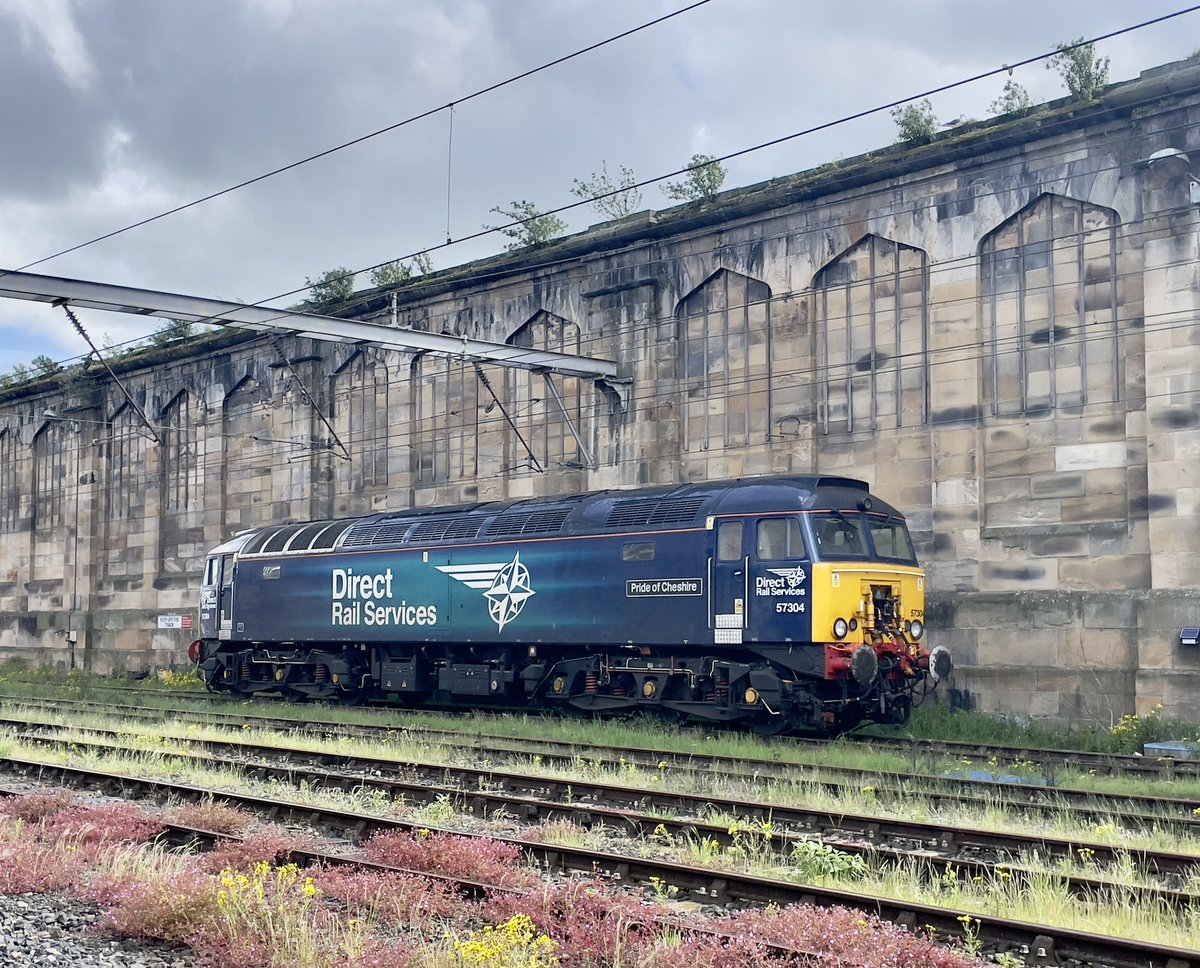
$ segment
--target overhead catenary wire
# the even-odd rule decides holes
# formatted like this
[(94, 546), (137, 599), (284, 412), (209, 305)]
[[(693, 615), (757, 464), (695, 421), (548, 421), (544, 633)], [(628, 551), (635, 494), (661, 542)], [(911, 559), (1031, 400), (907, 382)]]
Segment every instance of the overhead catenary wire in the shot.
[[(1200, 10), (1199, 4), (1147, 20), (1037, 54), (964, 78), (849, 114), (750, 146), (717, 156), (712, 160), (720, 163), (783, 144), (793, 140), (892, 109), (992, 77), (1011, 73), (1014, 69), (1047, 60), (1060, 54), (1155, 25)], [(638, 189), (686, 174), (703, 165), (687, 165), (673, 171), (627, 185), (606, 193), (559, 206), (540, 213), (535, 217), (555, 216), (634, 189)], [(400, 257), (402, 261), (457, 244), (524, 225), (531, 219), (520, 219), (503, 225), (490, 227), (447, 243), (423, 248)], [(256, 306), (301, 294), (310, 290), (312, 286), (304, 286), (258, 301)], [(368, 272), (398, 260), (392, 259), (357, 271)]]
[[(280, 470), (295, 462), (295, 457), (278, 458), (277, 453), (265, 448), (257, 455), (245, 455), (233, 461), (223, 446), (215, 449), (204, 447), (205, 464), (202, 469), (219, 470), (222, 477), (232, 469)], [(933, 413), (919, 423), (885, 432), (916, 433), (951, 425), (987, 427), (1010, 427), (1013, 421), (1028, 420), (1029, 416), (1019, 415), (988, 417), (981, 412), (974, 418), (951, 417), (939, 420)], [(1175, 398), (1200, 393), (1199, 388), (1193, 390), (1168, 390), (1144, 393), (1133, 399), (1104, 400), (1071, 405), (1071, 410), (1080, 413), (1129, 409), (1130, 403)], [(419, 429), (395, 432), (390, 429), (382, 436), (353, 435), (347, 440), (347, 444), (368, 446), (373, 450), (382, 446), (401, 449), (425, 438)], [(312, 454), (318, 454), (326, 449), (316, 444), (268, 439), (249, 432), (227, 432), (202, 425), (207, 432), (206, 438), (221, 440), (241, 439), (276, 444), (288, 443)], [(1175, 331), (1194, 326), (1198, 320), (1189, 316), (1178, 320), (1179, 311), (1160, 314), (1166, 321), (1157, 323), (1155, 315), (1146, 319), (1144, 332), (1159, 333)], [(498, 417), (490, 418), (476, 414), (473, 420), (449, 429), (462, 429), (474, 423), (481, 439), (490, 432), (503, 430), (504, 422)], [(681, 452), (676, 459), (715, 457), (738, 452), (742, 447), (717, 446), (705, 451)], [(814, 434), (814, 440), (840, 441), (852, 439), (863, 431)], [(677, 399), (678, 391), (672, 388), (639, 403), (651, 406), (656, 400)], [(609, 468), (641, 462), (641, 456), (631, 456), (604, 465)], [(444, 486), (454, 482), (443, 481), (434, 483), (413, 481), (411, 486)], [(31, 448), (24, 448), (27, 456), (17, 458), (21, 464), (35, 459)], [(771, 437), (782, 442), (794, 435), (774, 432)], [(140, 479), (147, 483), (160, 479), (158, 475), (147, 473)], [(956, 361), (979, 359), (977, 355), (966, 355)], [(1038, 411), (1035, 417), (1048, 416), (1047, 411)], [(267, 457), (267, 461), (255, 460), (255, 456)], [(70, 423), (73, 418), (66, 418), (63, 423)]]
[(24, 271), (52, 260), (129, 232), (350, 148), (447, 110), (453, 111), (454, 104), (462, 104), (482, 97), (680, 16), (708, 4), (713, 0), (695, 0), (688, 5), (499, 81), (460, 96), (453, 101), (426, 110), (399, 121), (289, 163), (188, 202), (40, 258), (19, 267), (16, 271)]
[[(929, 353), (945, 354), (960, 350), (969, 351), (966, 355), (955, 357), (938, 356), (927, 361), (930, 367), (958, 362), (983, 360), (988, 352), (1002, 354), (1016, 352), (1020, 335), (996, 339), (985, 336), (962, 343), (945, 344), (932, 348)], [(770, 378), (776, 381), (788, 379), (824, 379), (835, 369), (843, 369), (850, 365), (850, 360), (824, 366), (817, 364), (801, 368), (774, 370)], [(742, 310), (757, 306), (766, 306), (780, 301), (787, 302), (800, 295), (792, 292), (774, 293), (765, 299), (730, 305), (728, 310)], [(1087, 233), (1080, 232), (1061, 236), (1051, 241), (1065, 249), (1073, 245)], [(977, 296), (966, 295), (957, 300), (938, 300), (936, 305), (940, 310), (959, 303), (975, 304)], [(1026, 286), (1023, 290), (1026, 296), (1047, 295), (1053, 290), (1048, 285), (1037, 287)], [(645, 404), (663, 396), (670, 396), (674, 391), (663, 391), (663, 393), (638, 398), (638, 403)], [(1190, 259), (1163, 264), (1160, 268), (1169, 269), (1194, 264)], [(1133, 236), (1122, 236), (1127, 241), (1136, 241), (1142, 234), (1153, 234), (1155, 230), (1147, 229)], [(909, 270), (901, 270), (901, 274), (917, 273), (932, 274), (928, 267)], [(998, 297), (1017, 295), (1018, 289), (996, 290)], [(872, 279), (864, 279), (852, 284), (865, 289), (874, 283)], [(1120, 283), (1126, 276), (1119, 274), (1105, 279), (1115, 285)], [(1121, 318), (1110, 321), (1115, 324), (1130, 323), (1130, 319)], [(956, 262), (975, 261), (976, 256), (964, 256)], [(336, 405), (339, 393), (335, 389), (330, 401)], [(414, 358), (409, 358), (402, 366), (412, 367)], [(754, 382), (765, 381), (768, 377), (764, 375), (754, 378)], [(1130, 275), (1139, 275), (1142, 270), (1130, 269)], [(1075, 341), (1065, 340), (1058, 345), (1066, 346)], [(852, 314), (849, 318), (853, 320), (860, 317)], [(269, 337), (261, 337), (265, 342)], [(393, 385), (389, 376), (389, 385)]]
[[(950, 83), (925, 94), (919, 94), (860, 112), (751, 147), (738, 150), (723, 156), (719, 160), (740, 156), (810, 133), (870, 114), (889, 109), (898, 105), (922, 98), (929, 93), (934, 93), (1007, 71), (1013, 68), (1053, 57), (1061, 50), (1067, 50), (1093, 43), (1159, 23), (1200, 9), (1200, 4), (1133, 25), (1084, 41), (1030, 57), (1018, 62), (961, 80)], [(397, 261), (404, 261), (450, 245), (480, 237), (522, 224), (519, 220), (500, 226), (494, 227), (442, 245), (431, 246), (403, 257), (399, 260), (392, 260), (355, 270), (353, 275), (372, 271)], [(519, 271), (530, 272), (579, 261), (577, 256), (565, 259), (519, 266)], [(618, 194), (626, 189), (622, 188), (609, 193), (565, 205), (544, 214), (560, 213), (593, 203), (596, 199)], [(311, 287), (306, 286), (248, 304), (257, 307), (308, 291)], [(339, 304), (338, 311), (342, 313), (377, 297), (376, 292), (351, 299)], [(635, 187), (643, 186), (685, 173), (690, 169), (685, 168), (640, 182)], [(512, 274), (514, 269), (497, 270), (494, 274), (484, 273), (473, 276), (467, 281), (476, 284), (492, 276)], [(842, 180), (848, 180), (853, 176), (848, 174), (844, 179), (836, 179), (821, 186), (825, 193), (835, 192)], [(817, 226), (810, 229), (788, 232), (789, 235), (800, 235), (822, 231), (832, 226)], [(419, 294), (423, 284), (419, 281), (406, 287), (405, 295)], [(1039, 139), (1052, 137), (1056, 128), (1053, 124), (1039, 131)], [(1144, 101), (1123, 105), (1124, 110), (1133, 110), (1140, 103), (1153, 102), (1157, 97), (1147, 97)], [(873, 192), (863, 193), (863, 199), (886, 193), (891, 189), (882, 188)], [(1071, 126), (1077, 124), (1074, 118), (1059, 119), (1056, 124), (1064, 126)], [(913, 213), (922, 208), (933, 208), (934, 202), (923, 205), (913, 205)], [(120, 345), (136, 343), (147, 337), (139, 337)], [(998, 193), (977, 193), (976, 199), (989, 195)], [(436, 285), (440, 282), (435, 278), (424, 285)], [(78, 357), (69, 357), (59, 363), (69, 363)], [(206, 322), (219, 323), (219, 319), (213, 318)], [(1121, 139), (1115, 137), (1108, 143), (1115, 143)], [(1194, 123), (1179, 128), (1195, 127)], [(927, 181), (935, 176), (922, 176)], [(837, 202), (824, 203), (830, 207)], [(692, 8), (683, 8), (683, 13)], [(1114, 169), (1099, 169), (1100, 172)], [(921, 184), (919, 179), (912, 184)], [(1014, 167), (1021, 162), (1013, 162)], [(0, 270), (0, 279), (4, 271)]]

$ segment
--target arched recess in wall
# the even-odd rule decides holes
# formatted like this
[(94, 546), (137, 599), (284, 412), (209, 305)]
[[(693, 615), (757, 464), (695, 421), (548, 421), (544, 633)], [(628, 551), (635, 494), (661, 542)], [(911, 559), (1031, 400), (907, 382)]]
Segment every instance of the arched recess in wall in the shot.
[(285, 442), (276, 443), (270, 385), (249, 374), (231, 389), (222, 404), (222, 523), (227, 533), (271, 523), (272, 473), (275, 463), (287, 461), (294, 451)]
[(472, 364), (463, 360), (425, 353), (415, 357), (411, 365), (412, 421), (410, 434), (414, 483), (419, 486), (473, 480), (477, 474), (480, 388)]
[(175, 517), (202, 506), (203, 466), (204, 461), (203, 442), (198, 430), (203, 411), (186, 390), (180, 392), (162, 409), (159, 420), (160, 434), (163, 440), (161, 469), (162, 483), (162, 509), (165, 517)]
[(332, 421), (337, 434), (351, 455), (351, 460), (334, 460), (335, 490), (336, 495), (352, 495), (369, 489), (386, 487), (389, 483), (389, 453), (391, 445), (389, 426), (389, 381), (385, 362), (372, 350), (359, 350), (352, 355), (332, 374), (330, 391)]
[(35, 536), (49, 536), (63, 524), (63, 513), (66, 500), (66, 482), (74, 463), (74, 457), (68, 444), (68, 427), (63, 421), (49, 421), (37, 432), (32, 443), (33, 464), (32, 501), (30, 523)]
[[(201, 402), (185, 390), (175, 395), (161, 411), (157, 422), (161, 439), (160, 488), (161, 499), (159, 554), (159, 576), (199, 574), (203, 567), (204, 543), (194, 537), (203, 534), (205, 439), (200, 432), (204, 411)], [(185, 550), (190, 548), (196, 550), (189, 556)]]
[(135, 528), (139, 530), (145, 526), (147, 493), (152, 479), (148, 474), (147, 440), (140, 416), (130, 405), (125, 404), (112, 414), (107, 423), (106, 436), (98, 441), (104, 468), (104, 553), (102, 561), (104, 577), (112, 581), (137, 580), (143, 577), (143, 540), (132, 540)]
[[(580, 378), (553, 374), (554, 388), (550, 387), (542, 374), (524, 370), (510, 369), (508, 373), (508, 413), (542, 468), (547, 471), (565, 468), (578, 469), (584, 466), (585, 458), (570, 428), (571, 422), (585, 440), (590, 432), (590, 393)], [(542, 310), (535, 314), (505, 341), (510, 345), (532, 349), (584, 355), (579, 324)], [(505, 451), (511, 464), (519, 464), (529, 457), (506, 422), (504, 427), (507, 440)], [(562, 405), (553, 398), (555, 389)], [(484, 400), (484, 410), (491, 401)]]
[(25, 466), (22, 452), (18, 448), (17, 433), (8, 427), (0, 431), (0, 529), (7, 533), (15, 531), (19, 528), (20, 515), (22, 471)]
[(1050, 193), (1039, 196), (983, 238), (980, 247), (983, 334), (990, 348), (984, 367), (985, 390), (993, 415), (1028, 415), (1068, 407), (1120, 399), (1123, 380), (1120, 314), (1141, 317), (1141, 307), (1122, 306), (1119, 265), (1119, 218), (1114, 210)]
[(764, 283), (730, 270), (720, 268), (676, 305), (678, 345), (678, 373), (681, 391), (681, 440), (684, 451), (742, 447), (763, 442), (769, 437), (771, 402), (771, 289)]
[(824, 266), (815, 276), (812, 289), (815, 366), (820, 432), (827, 434), (886, 429), (923, 424), (928, 420), (928, 338), (929, 320), (927, 254), (922, 250), (870, 233)]
[[(29, 523), (31, 534), (30, 579), (34, 581), (60, 582), (65, 574), (68, 556), (73, 555), (78, 543), (79, 520), (67, 500), (78, 500), (78, 482), (69, 488), (67, 483), (77, 481), (81, 440), (79, 427), (60, 420), (51, 420), (42, 425), (32, 440), (32, 496)], [(64, 543), (62, 529), (69, 520), (72, 526)]]

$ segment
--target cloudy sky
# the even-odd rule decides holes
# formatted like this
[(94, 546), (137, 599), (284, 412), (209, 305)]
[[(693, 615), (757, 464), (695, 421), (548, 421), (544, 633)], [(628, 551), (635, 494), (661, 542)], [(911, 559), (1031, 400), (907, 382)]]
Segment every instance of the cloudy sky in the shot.
[[(676, 170), (695, 152), (722, 155), (1049, 50), (1058, 42), (1097, 35), (1185, 7), (1183, 0), (968, 3), (958, 0), (860, 0), (853, 4), (792, 0), (711, 0), (705, 6), (455, 108), (450, 164), (446, 111), (158, 222), (38, 265), (31, 272), (250, 302), (293, 290), (330, 267), (364, 268), (474, 233), (499, 219), (489, 209), (525, 198), (544, 209), (570, 203), (573, 178), (624, 165), (644, 179)], [(687, 5), (691, 0), (0, 0), (0, 267), (11, 269), (439, 106)], [(896, 127), (885, 113), (732, 160), (726, 186), (745, 185), (893, 142)], [(63, 361), (86, 350), (59, 310), (24, 302), (0, 301), (0, 373), (41, 353)], [(1200, 44), (1200, 11), (1105, 42), (1113, 81), (1188, 55)], [(984, 117), (1004, 82), (996, 77), (934, 98), (938, 118)], [(155, 327), (143, 319), (84, 311), (82, 319), (94, 337), (118, 341), (146, 335)], [(435, 269), (500, 251), (505, 239), (493, 236), (433, 251)], [(1037, 101), (1063, 94), (1058, 75), (1033, 65), (1015, 75)], [(583, 208), (567, 215), (572, 231), (602, 219)], [(658, 190), (645, 191), (643, 207), (668, 205)]]

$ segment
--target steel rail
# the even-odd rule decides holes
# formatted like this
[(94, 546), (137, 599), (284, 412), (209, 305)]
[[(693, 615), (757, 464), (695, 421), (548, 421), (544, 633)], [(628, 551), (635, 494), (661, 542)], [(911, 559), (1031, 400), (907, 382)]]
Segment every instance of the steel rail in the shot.
[[(293, 846), (282, 859), (300, 866), (336, 866), (351, 867), (387, 874), (398, 874), (422, 878), (444, 884), (462, 895), (475, 899), (485, 899), (496, 894), (525, 895), (531, 892), (516, 888), (433, 872), (382, 863), (351, 854)], [(211, 849), (224, 842), (244, 840), (236, 834), (217, 832), (194, 826), (154, 819), (163, 828), (157, 839), (172, 846)], [(644, 920), (669, 929), (714, 937), (733, 944), (744, 940), (735, 934), (696, 922), (667, 917), (655, 917), (647, 913)], [(754, 942), (779, 958), (818, 958), (817, 952), (759, 939)], [(0, 787), (0, 798), (21, 797), (23, 793)], [(867, 968), (868, 962), (843, 962), (844, 968)]]
[[(964, 937), (963, 919), (970, 917), (974, 933), (1000, 951), (1012, 951), (1038, 964), (1052, 964), (1071, 959), (1082, 964), (1115, 968), (1200, 968), (1200, 956), (1196, 952), (1137, 940), (1106, 937), (1092, 933), (866, 895), (809, 884), (799, 884), (735, 872), (699, 869), (690, 865), (515, 838), (489, 835), (490, 839), (515, 844), (548, 871), (599, 874), (623, 883), (646, 884), (662, 881), (676, 888), (682, 897), (706, 903), (740, 902), (754, 904), (810, 903), (819, 906), (841, 906), (869, 912), (913, 930), (927, 928), (947, 937)], [(116, 795), (171, 797), (191, 801), (211, 798), (213, 791), (200, 787), (7, 756), (0, 758), (0, 769), (44, 781), (49, 779)], [(401, 820), (271, 798), (221, 792), (221, 799), (272, 818), (332, 828), (358, 836), (381, 830), (428, 830), (461, 836), (471, 835)]]
[[(695, 772), (718, 771), (728, 777), (754, 782), (773, 779), (798, 780), (836, 792), (871, 784), (877, 798), (920, 796), (931, 803), (946, 802), (992, 807), (1007, 804), (1049, 815), (1067, 810), (1105, 824), (1115, 822), (1134, 829), (1171, 828), (1185, 834), (1200, 835), (1200, 799), (1141, 794), (1118, 794), (1026, 783), (865, 769), (845, 766), (729, 756), (699, 752), (681, 753), (642, 747), (626, 747), (536, 738), (523, 739), (418, 726), (368, 726), (310, 721), (303, 724), (307, 731), (336, 735), (370, 735), (396, 731), (433, 737), (440, 745), (533, 757), (569, 764), (583, 757), (594, 763), (621, 767), (631, 765), (653, 769), (666, 762), (672, 770)], [(196, 711), (195, 715), (210, 722), (215, 719), (240, 726), (247, 722), (285, 730), (297, 728), (298, 720), (249, 714)], [(846, 777), (843, 781), (795, 775), (809, 771)], [(136, 707), (94, 703), (101, 708), (120, 709), (124, 715)], [(165, 715), (165, 711), (142, 707), (152, 715)], [(189, 714), (175, 709), (172, 714), (179, 717)]]
[[(462, 767), (432, 765), (384, 757), (349, 756), (243, 741), (181, 740), (214, 753), (202, 754), (178, 750), (153, 750), (154, 754), (244, 771), (249, 776), (344, 790), (374, 789), (406, 802), (433, 803), (444, 797), (455, 800), (467, 814), (483, 818), (501, 813), (527, 821), (565, 820), (587, 827), (601, 826), (635, 836), (718, 844), (722, 849), (738, 845), (741, 835), (748, 835), (756, 845), (778, 855), (793, 850), (798, 842), (816, 838), (847, 853), (897, 863), (915, 860), (944, 874), (951, 872), (998, 881), (1010, 877), (1025, 882), (1036, 873), (1015, 859), (1023, 851), (1042, 852), (1052, 857), (1081, 857), (1088, 850), (1097, 858), (1104, 852), (1067, 841), (999, 834), (1003, 847), (989, 846), (996, 859), (973, 855), (998, 839), (989, 832), (948, 830), (943, 826), (900, 821), (878, 821), (862, 815), (784, 807), (724, 798), (654, 791), (596, 782), (545, 778)], [(1099, 877), (1046, 873), (1077, 897), (1114, 896), (1132, 902), (1169, 905), (1178, 909), (1200, 905), (1200, 897), (1170, 887), (1127, 885)], [(1111, 850), (1104, 858), (1135, 857), (1157, 873), (1182, 875), (1200, 868), (1200, 856)], [(35, 740), (52, 745), (137, 753), (119, 745), (40, 735)], [(759, 827), (701, 820), (715, 810)], [(229, 759), (215, 753), (256, 754), (260, 759)], [(98, 734), (121, 735), (119, 730), (90, 730)], [(329, 772), (331, 765), (358, 772)], [(1163, 857), (1182, 866), (1169, 868)], [(1075, 853), (1067, 853), (1064, 844), (1073, 844)]]

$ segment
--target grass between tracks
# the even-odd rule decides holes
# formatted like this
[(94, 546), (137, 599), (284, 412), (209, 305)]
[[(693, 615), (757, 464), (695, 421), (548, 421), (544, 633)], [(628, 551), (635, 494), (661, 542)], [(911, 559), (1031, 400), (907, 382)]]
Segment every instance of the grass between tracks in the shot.
[[(245, 738), (257, 743), (298, 746), (339, 755), (381, 756), (478, 765), (478, 752), (430, 748), (417, 736), (398, 731), (381, 741), (313, 738), (251, 730), (234, 730), (191, 723), (127, 727), (126, 750), (100, 752), (93, 748), (52, 752), (0, 737), (0, 752), (147, 776), (164, 777), (214, 790), (226, 790), (292, 798), (401, 818), (411, 823), (531, 837), (562, 845), (622, 850), (665, 857), (697, 866), (743, 870), (762, 875), (906, 899), (972, 912), (977, 917), (1012, 916), (1047, 924), (1166, 943), (1186, 948), (1200, 947), (1200, 926), (1191, 914), (1135, 899), (1118, 886), (1091, 899), (1068, 896), (1059, 876), (1072, 873), (1104, 878), (1120, 884), (1156, 884), (1125, 854), (1112, 866), (1100, 865), (1086, 846), (1071, 860), (1051, 862), (1037, 856), (1013, 858), (1015, 876), (1002, 868), (992, 877), (974, 878), (918, 860), (897, 864), (867, 854), (865, 858), (810, 840), (783, 854), (778, 849), (778, 825), (731, 815), (711, 814), (703, 819), (729, 827), (735, 843), (727, 847), (701, 836), (675, 837), (664, 829), (633, 843), (613, 830), (579, 828), (561, 821), (530, 830), (502, 813), (482, 819), (460, 813), (461, 798), (446, 794), (421, 807), (394, 801), (381, 791), (364, 788), (349, 792), (298, 789), (277, 781), (249, 781), (236, 772), (172, 758), (169, 751), (188, 752), (190, 740)], [(1026, 831), (1133, 849), (1140, 847), (1196, 853), (1200, 870), (1200, 843), (1165, 831), (1126, 831), (1114, 823), (1081, 823), (1067, 808), (1044, 823), (1031, 823), (1019, 806), (996, 804), (985, 809), (934, 807), (911, 789), (884, 809), (877, 790), (866, 786), (836, 795), (814, 782), (739, 784), (711, 774), (697, 776), (623, 766), (604, 768), (581, 761), (574, 770), (552, 770), (529, 759), (525, 772), (654, 787), (669, 783), (672, 790), (802, 805), (838, 812), (890, 815), (934, 821), (944, 826)], [(84, 727), (63, 732), (61, 741), (92, 739)], [(1200, 895), (1200, 874), (1177, 886)], [(658, 884), (655, 893), (668, 901), (673, 890), (669, 884)], [(1015, 866), (1031, 868), (1033, 875), (1022, 875)], [(100, 726), (103, 717), (88, 717)]]
[[(128, 804), (83, 804), (61, 794), (12, 798), (0, 803), (0, 893), (57, 891), (101, 906), (103, 931), (119, 936), (157, 939), (192, 947), (204, 964), (232, 968), (398, 968), (402, 966), (540, 967), (560, 964), (641, 968), (734, 968), (749, 964), (784, 964), (763, 946), (770, 942), (811, 952), (813, 956), (790, 964), (933, 968), (968, 968), (979, 963), (968, 952), (951, 950), (857, 912), (797, 906), (746, 911), (719, 918), (680, 913), (656, 898), (639, 896), (594, 879), (548, 881), (521, 864), (518, 850), (497, 841), (420, 832), (374, 836), (362, 849), (367, 859), (409, 869), (403, 873), (339, 866), (302, 869), (284, 860), (301, 839), (264, 828), (203, 855), (167, 850), (151, 842), (160, 828), (155, 818)], [(180, 807), (163, 818), (177, 822), (247, 831), (249, 818), (216, 804)], [(484, 901), (466, 901), (429, 874), (464, 875), (511, 888), (492, 891)], [(717, 925), (729, 939), (701, 933), (704, 925)]]
[[(422, 729), (453, 730), (462, 739), (495, 736), (595, 745), (642, 746), (666, 753), (772, 760), (781, 763), (840, 766), (870, 771), (919, 773), (938, 776), (973, 767), (1075, 790), (1200, 798), (1200, 776), (1163, 780), (1132, 776), (1104, 776), (1088, 770), (1044, 769), (1033, 763), (1011, 765), (955, 759), (914, 745), (904, 752), (845, 741), (805, 744), (729, 732), (709, 733), (695, 726), (669, 727), (654, 719), (597, 720), (531, 716), (517, 713), (459, 714), (391, 708), (350, 708), (309, 703), (297, 707), (280, 702), (219, 702), (200, 690), (194, 674), (165, 671), (138, 684), (138, 704), (166, 710), (296, 720), (298, 724), (322, 723), (361, 725), (418, 731)], [(943, 739), (1044, 748), (1068, 748), (1124, 754), (1139, 751), (1143, 743), (1166, 738), (1191, 739), (1200, 735), (1200, 724), (1185, 724), (1163, 719), (1158, 709), (1147, 715), (1121, 717), (1107, 729), (1096, 726), (1071, 732), (986, 714), (955, 711), (931, 701), (918, 710), (911, 725), (903, 731), (878, 729), (880, 735)], [(30, 669), (11, 661), (0, 664), (0, 693), (31, 698), (113, 700), (114, 681), (78, 671), (65, 673), (49, 668)]]

